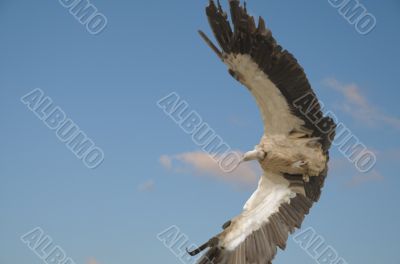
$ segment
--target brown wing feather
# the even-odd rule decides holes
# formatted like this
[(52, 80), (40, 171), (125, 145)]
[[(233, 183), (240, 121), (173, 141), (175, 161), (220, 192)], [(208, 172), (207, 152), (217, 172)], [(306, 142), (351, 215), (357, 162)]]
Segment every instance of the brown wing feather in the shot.
[[(260, 18), (257, 26), (254, 19), (250, 16), (245, 8), (241, 7), (238, 0), (230, 0), (231, 18), (233, 26), (233, 30), (226, 14), (219, 3), (216, 5), (212, 0), (206, 10), (209, 22), (215, 37), (221, 48), (221, 52), (202, 32), (201, 34), (208, 44), (221, 59), (228, 54), (244, 54), (249, 56), (270, 79), (280, 91), (290, 107), (291, 113), (304, 121), (304, 129), (311, 132), (308, 137), (318, 138), (323, 149), (327, 155), (334, 137), (335, 123), (330, 117), (324, 117), (315, 94), (312, 90), (303, 69), (292, 55), (277, 44), (270, 30), (266, 28), (264, 20)], [(318, 177), (312, 177), (308, 183), (304, 183), (301, 175), (284, 175), (290, 183), (290, 187), (296, 195), (287, 203), (280, 204), (279, 211), (271, 215), (266, 223), (252, 233), (232, 251), (213, 245), (200, 260), (198, 264), (259, 264), (271, 264), (277, 252), (277, 247), (284, 249), (289, 235), (299, 228), (314, 202), (318, 201), (327, 173), (327, 169)], [(298, 109), (294, 106), (294, 101), (306, 94), (310, 94), (315, 103), (308, 113), (317, 118), (320, 122), (313, 122)], [(329, 127), (329, 133), (324, 132)], [(303, 192), (297, 191), (303, 187)], [(238, 77), (232, 72), (233, 76)]]
[(294, 232), (295, 228), (300, 228), (302, 222), (312, 206), (312, 201), (306, 197), (300, 194), (298, 194), (287, 203), (282, 205), (277, 213), (272, 215), (267, 223), (247, 237), (245, 241), (240, 244), (234, 251), (229, 251), (216, 246), (208, 250), (202, 258), (200, 259), (199, 264), (230, 264), (234, 263), (239, 264), (260, 264), (271, 263), (275, 257), (277, 252), (277, 247), (285, 249), (288, 236)]
[[(311, 131), (309, 137), (318, 138), (328, 157), (329, 155), (328, 151), (335, 136), (336, 123), (329, 117), (324, 117), (319, 102), (308, 81), (304, 71), (292, 54), (282, 48), (273, 37), (271, 31), (265, 26), (265, 22), (261, 17), (257, 27), (254, 18), (248, 14), (245, 8), (241, 6), (239, 0), (229, 0), (231, 13), (231, 18), (234, 29), (230, 25), (227, 14), (223, 10), (218, 1), (218, 6), (211, 0), (209, 5), (206, 9), (207, 16), (214, 35), (220, 46), (224, 54), (247, 54), (254, 60), (263, 71), (279, 89), (286, 99), (292, 113), (303, 120), (305, 129)], [(321, 191), (328, 171), (324, 171), (319, 177), (312, 177), (311, 181), (304, 184), (307, 197), (314, 201), (318, 201), (321, 194)], [(307, 94), (310, 96), (313, 103), (311, 108), (307, 109), (307, 113), (296, 107), (294, 102)], [(310, 116), (320, 121), (316, 122), (311, 120)]]

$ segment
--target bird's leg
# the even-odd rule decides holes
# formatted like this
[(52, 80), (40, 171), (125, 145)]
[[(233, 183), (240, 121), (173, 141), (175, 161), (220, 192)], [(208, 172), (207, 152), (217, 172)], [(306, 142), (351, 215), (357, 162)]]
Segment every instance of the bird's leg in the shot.
[(254, 160), (262, 161), (264, 160), (267, 154), (260, 146), (256, 146), (255, 149), (244, 154), (235, 169), (237, 169), (241, 163)]
[(260, 146), (256, 146), (254, 150), (248, 152), (243, 155), (242, 162), (254, 160), (257, 160), (261, 161), (265, 158), (266, 154), (262, 149)]

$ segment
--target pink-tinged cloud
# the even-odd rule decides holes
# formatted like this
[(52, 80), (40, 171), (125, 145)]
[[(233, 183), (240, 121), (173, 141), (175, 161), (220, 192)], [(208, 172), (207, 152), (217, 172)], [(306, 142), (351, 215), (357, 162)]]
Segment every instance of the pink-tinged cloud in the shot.
[(345, 100), (342, 104), (341, 107), (345, 112), (352, 116), (355, 120), (360, 121), (371, 126), (382, 125), (386, 125), (396, 129), (400, 129), (400, 118), (391, 116), (384, 113), (378, 108), (371, 103), (362, 93), (359, 87), (355, 84), (345, 84), (341, 83), (335, 79), (331, 78), (327, 79), (322, 82), (327, 86), (342, 94)]
[(149, 180), (144, 182), (138, 186), (138, 191), (142, 192), (146, 192), (153, 191), (155, 187), (155, 183), (154, 180)]
[(257, 163), (243, 163), (232, 172), (228, 173), (225, 172), (219, 167), (218, 162), (205, 152), (188, 152), (171, 156), (163, 155), (160, 159), (160, 163), (167, 169), (177, 173), (192, 174), (211, 177), (215, 179), (230, 183), (242, 188), (252, 188), (257, 184), (259, 177), (263, 174)]
[(97, 259), (91, 258), (87, 261), (87, 264), (100, 264), (95, 260)]
[(168, 169), (171, 169), (172, 167), (172, 161), (170, 157), (165, 155), (163, 155), (162, 157), (161, 155), (159, 162), (160, 160), (160, 162), (163, 166), (164, 167)]
[(340, 179), (345, 186), (351, 188), (358, 187), (362, 185), (380, 182), (385, 180), (385, 178), (376, 168), (371, 171), (366, 173), (362, 173), (358, 171), (355, 165), (345, 158), (331, 157), (329, 164), (329, 172), (328, 177), (341, 177)]
[(384, 176), (377, 171), (375, 170), (365, 174), (358, 174), (354, 176), (347, 182), (347, 186), (350, 187), (357, 187), (366, 183), (379, 182), (383, 181), (385, 179)]

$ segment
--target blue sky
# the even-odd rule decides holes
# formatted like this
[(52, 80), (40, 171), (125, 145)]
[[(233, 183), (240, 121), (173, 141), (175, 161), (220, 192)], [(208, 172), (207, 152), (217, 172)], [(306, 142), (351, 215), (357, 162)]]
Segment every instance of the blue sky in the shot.
[[(204, 12), (207, 1), (114, 1), (96, 0), (91, 2), (108, 18), (107, 27), (100, 35), (92, 35), (56, 0), (31, 1), (25, 0), (0, 0), (0, 116), (2, 141), (0, 151), (0, 264), (43, 263), (19, 238), (22, 234), (39, 226), (79, 264), (90, 263), (111, 264), (134, 263), (179, 263), (176, 258), (155, 236), (170, 225), (177, 225), (193, 242), (202, 243), (219, 231), (220, 225), (238, 213), (255, 186), (251, 182), (245, 185), (180, 157), (201, 151), (188, 136), (156, 105), (157, 101), (172, 92), (178, 93), (232, 148), (247, 151), (257, 144), (262, 133), (262, 123), (251, 95), (230, 77), (225, 68), (197, 35), (197, 29), (209, 30)], [(398, 136), (400, 129), (400, 110), (398, 105), (400, 74), (398, 65), (400, 40), (398, 32), (400, 4), (394, 0), (377, 1), (362, 0), (362, 4), (377, 18), (377, 27), (367, 36), (360, 35), (327, 1), (253, 0), (248, 3), (249, 10), (255, 15), (263, 16), (279, 42), (295, 55), (305, 69), (312, 85), (320, 98), (365, 145), (376, 153), (378, 160), (373, 172), (361, 175), (337, 149), (333, 149), (331, 169), (321, 201), (313, 209), (303, 226), (312, 227), (350, 263), (399, 264), (398, 247), (400, 243), (397, 225), (400, 221), (397, 197), (400, 181), (397, 176), (400, 147)], [(40, 88), (105, 152), (104, 162), (95, 170), (88, 169), (19, 99), (36, 88)], [(279, 253), (275, 263), (315, 263), (300, 247), (290, 240), (287, 251)], [(160, 161), (161, 156), (173, 162), (171, 166)]]

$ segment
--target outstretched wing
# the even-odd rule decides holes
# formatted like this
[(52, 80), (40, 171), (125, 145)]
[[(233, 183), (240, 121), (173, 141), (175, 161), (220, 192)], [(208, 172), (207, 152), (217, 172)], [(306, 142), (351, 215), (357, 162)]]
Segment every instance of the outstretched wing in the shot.
[[(215, 5), (214, 1), (210, 0), (210, 4), (206, 10), (212, 30), (222, 50), (215, 46), (204, 33), (200, 32), (202, 37), (222, 61), (228, 66), (230, 74), (249, 89), (254, 97), (260, 109), (264, 123), (264, 132), (265, 136), (297, 134), (301, 137), (317, 138), (327, 156), (332, 141), (335, 135), (335, 129), (336, 125), (332, 119), (323, 115), (320, 104), (311, 88), (303, 69), (292, 55), (277, 44), (270, 31), (266, 28), (264, 20), (260, 18), (257, 26), (254, 18), (247, 14), (246, 7), (241, 7), (239, 0), (229, 0), (230, 5), (233, 30), (226, 14), (219, 3)], [(295, 175), (275, 174), (267, 171), (261, 179), (258, 188), (246, 204), (243, 211), (240, 215), (224, 226), (223, 232), (192, 253), (193, 255), (208, 247), (210, 248), (200, 260), (199, 264), (244, 264), (251, 263), (260, 264), (271, 263), (276, 254), (278, 247), (284, 249), (289, 234), (299, 227), (314, 202), (318, 201), (327, 173), (327, 168), (317, 177), (312, 177), (308, 183), (304, 182), (301, 175)]]
[[(240, 0), (229, 0), (233, 30), (226, 14), (219, 3), (215, 5), (214, 1), (210, 0), (210, 4), (206, 9), (207, 16), (214, 35), (222, 50), (218, 49), (207, 37), (204, 33), (200, 32), (203, 38), (223, 62), (228, 66), (230, 74), (247, 87), (255, 99), (260, 109), (264, 123), (264, 136), (277, 135), (288, 135), (296, 132), (300, 137), (317, 138), (328, 157), (328, 151), (335, 136), (336, 123), (329, 117), (324, 117), (319, 102), (308, 81), (303, 69), (292, 55), (277, 44), (270, 30), (266, 28), (264, 20), (260, 17), (258, 25), (256, 25), (254, 18), (247, 13), (246, 7), (240, 6)], [(327, 174), (326, 170), (320, 177), (312, 177), (309, 182), (304, 184), (307, 196), (314, 201), (318, 200)], [(284, 175), (291, 178), (297, 177)]]
[(246, 8), (241, 6), (239, 0), (230, 0), (231, 15), (233, 30), (226, 14), (218, 1), (218, 6), (211, 0), (206, 12), (213, 32), (222, 50), (221, 52), (207, 37), (203, 32), (199, 33), (227, 66), (231, 75), (248, 88), (256, 100), (261, 112), (264, 123), (264, 135), (287, 135), (291, 133), (300, 133), (309, 137), (314, 137), (319, 139), (325, 150), (329, 149), (332, 137), (330, 133), (335, 126), (332, 119), (324, 117), (319, 103), (308, 81), (303, 69), (292, 55), (277, 44), (270, 31), (266, 28), (264, 20), (260, 18), (257, 27), (253, 17), (248, 14)]
[(281, 174), (266, 173), (261, 179), (257, 190), (246, 204), (242, 213), (231, 221), (230, 225), (220, 234), (214, 240), (216, 241), (200, 260), (198, 264), (229, 264), (233, 263), (238, 264), (262, 264), (271, 263), (277, 252), (277, 248), (285, 249), (288, 237), (295, 229), (300, 227), (306, 214), (308, 214), (313, 202), (302, 194), (297, 192), (290, 181), (285, 179)]

